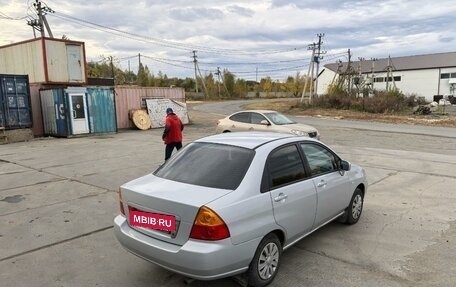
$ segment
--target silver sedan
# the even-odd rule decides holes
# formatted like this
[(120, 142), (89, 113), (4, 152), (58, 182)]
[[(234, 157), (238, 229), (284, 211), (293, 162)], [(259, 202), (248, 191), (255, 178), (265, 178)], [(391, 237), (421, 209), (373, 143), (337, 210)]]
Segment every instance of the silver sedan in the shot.
[(278, 133), (240, 133), (221, 134), (200, 139), (188, 145), (153, 173), (124, 184), (119, 191), (120, 214), (114, 220), (115, 235), (121, 244), (131, 253), (170, 270), (192, 278), (208, 280), (230, 276), (246, 272), (250, 286), (264, 286), (272, 282), (279, 269), (283, 251), (314, 231), (335, 219), (348, 224), (355, 224), (360, 218), (367, 186), (366, 176), (363, 169), (342, 159), (330, 148), (317, 140)]
[(279, 112), (270, 110), (245, 110), (243, 111), (237, 112), (224, 118), (219, 120), (216, 129), (216, 133), (234, 132), (245, 131), (270, 132), (289, 133), (300, 136), (308, 136), (314, 138), (320, 139), (320, 135), (317, 129), (309, 125), (301, 124), (294, 121)]

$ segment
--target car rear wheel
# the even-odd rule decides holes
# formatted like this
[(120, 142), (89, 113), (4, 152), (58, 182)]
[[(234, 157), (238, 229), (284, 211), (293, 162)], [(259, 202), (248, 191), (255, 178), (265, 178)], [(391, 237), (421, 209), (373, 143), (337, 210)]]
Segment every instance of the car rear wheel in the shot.
[(265, 286), (271, 283), (275, 277), (278, 271), (280, 264), (280, 260), (282, 252), (282, 246), (280, 241), (276, 235), (271, 233), (264, 237), (260, 243), (250, 264), (248, 272), (248, 281), (250, 286), (260, 287)]
[(345, 223), (349, 224), (353, 224), (357, 223), (361, 215), (363, 207), (363, 194), (360, 188), (357, 188), (353, 194), (352, 198), (348, 207), (346, 211), (346, 219)]
[(223, 131), (223, 133), (227, 133), (232, 132), (230, 130), (227, 130)]

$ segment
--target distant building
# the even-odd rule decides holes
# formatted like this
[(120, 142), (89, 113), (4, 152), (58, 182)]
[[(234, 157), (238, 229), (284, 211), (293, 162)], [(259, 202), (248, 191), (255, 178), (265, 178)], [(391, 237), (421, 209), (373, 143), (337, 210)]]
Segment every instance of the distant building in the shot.
[(394, 86), (407, 95), (415, 95), (419, 97), (424, 97), (428, 102), (432, 101), (435, 95), (442, 95), (444, 96), (456, 94), (456, 52), (443, 53), (389, 58), (373, 60), (354, 61), (348, 70), (348, 62), (326, 64), (318, 77), (318, 95), (326, 94), (329, 86), (345, 73), (351, 72), (351, 79), (354, 90), (356, 89), (355, 82), (359, 81), (364, 84), (376, 90), (385, 90)]

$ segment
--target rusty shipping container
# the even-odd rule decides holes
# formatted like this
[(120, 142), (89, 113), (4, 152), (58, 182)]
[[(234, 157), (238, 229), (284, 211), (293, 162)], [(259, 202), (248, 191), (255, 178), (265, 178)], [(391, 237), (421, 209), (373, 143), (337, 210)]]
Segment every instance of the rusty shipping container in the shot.
[(117, 121), (117, 125), (118, 129), (135, 127), (129, 118), (129, 111), (136, 109), (146, 109), (146, 99), (170, 99), (181, 102), (185, 102), (185, 90), (182, 88), (148, 87), (126, 86), (115, 86), (115, 97)]
[(87, 83), (87, 77), (84, 42), (79, 42), (59, 39), (43, 38), (37, 38), (0, 47), (0, 74), (15, 74), (28, 75), (30, 83), (69, 85), (82, 85)]

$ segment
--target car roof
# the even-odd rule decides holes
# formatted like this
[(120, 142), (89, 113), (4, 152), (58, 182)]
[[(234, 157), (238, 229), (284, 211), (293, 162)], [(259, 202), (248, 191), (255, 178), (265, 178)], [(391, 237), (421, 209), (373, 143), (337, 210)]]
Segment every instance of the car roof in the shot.
[(274, 113), (278, 113), (277, 111), (271, 110), (241, 110), (243, 111), (239, 111), (232, 114), (232, 115), (243, 112), (252, 112), (265, 113), (269, 113), (273, 112)]
[(290, 138), (297, 138), (310, 139), (307, 137), (300, 137), (293, 135), (284, 133), (266, 132), (227, 132), (229, 133), (224, 133), (206, 137), (197, 140), (194, 142), (203, 142), (212, 143), (225, 144), (247, 148), (254, 149), (269, 142)]

